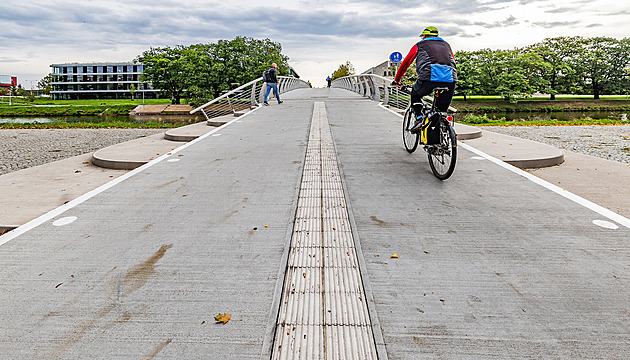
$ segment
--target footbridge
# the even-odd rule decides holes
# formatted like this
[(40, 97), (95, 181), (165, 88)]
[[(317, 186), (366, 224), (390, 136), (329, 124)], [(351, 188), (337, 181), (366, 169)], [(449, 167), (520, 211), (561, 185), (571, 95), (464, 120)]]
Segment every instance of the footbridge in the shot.
[(368, 359), (625, 358), (630, 351), (630, 246), (630, 219), (505, 162), (553, 158), (555, 150), (527, 141), (507, 140), (462, 126), (456, 171), (448, 181), (436, 180), (422, 151), (408, 155), (401, 142), (401, 111), (405, 98), (374, 77), (341, 79), (333, 88), (311, 88), (298, 83), (280, 89), (283, 103), (260, 106), (260, 84), (251, 84), (199, 108), (215, 126), (203, 125), (192, 135), (112, 180), (0, 236), (0, 353), (2, 358), (71, 359)]

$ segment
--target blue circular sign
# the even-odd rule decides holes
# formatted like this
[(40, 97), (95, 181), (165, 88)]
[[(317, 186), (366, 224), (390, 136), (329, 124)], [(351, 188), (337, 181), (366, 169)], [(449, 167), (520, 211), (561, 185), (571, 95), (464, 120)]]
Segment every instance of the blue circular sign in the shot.
[(393, 62), (400, 62), (403, 58), (401, 53), (399, 52), (393, 52), (390, 56), (390, 60)]

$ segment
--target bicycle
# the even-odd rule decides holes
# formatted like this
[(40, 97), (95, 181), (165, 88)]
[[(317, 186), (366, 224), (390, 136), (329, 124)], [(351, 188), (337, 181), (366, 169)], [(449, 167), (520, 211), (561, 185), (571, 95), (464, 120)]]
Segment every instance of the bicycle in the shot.
[[(403, 142), (406, 149), (409, 153), (413, 153), (417, 148), (420, 142), (423, 144), (423, 148), (427, 153), (430, 167), (434, 175), (441, 180), (446, 180), (451, 176), (455, 168), (457, 153), (457, 137), (453, 126), (454, 122), (453, 116), (445, 112), (439, 111), (436, 107), (436, 102), (438, 95), (444, 91), (448, 91), (447, 87), (437, 87), (432, 90), (433, 96), (433, 101), (430, 106), (424, 99), (421, 103), (423, 110), (423, 124), (420, 132), (412, 132), (409, 130), (415, 123), (416, 116), (410, 103), (405, 112), (403, 120)], [(405, 89), (411, 91), (411, 86), (403, 85)]]

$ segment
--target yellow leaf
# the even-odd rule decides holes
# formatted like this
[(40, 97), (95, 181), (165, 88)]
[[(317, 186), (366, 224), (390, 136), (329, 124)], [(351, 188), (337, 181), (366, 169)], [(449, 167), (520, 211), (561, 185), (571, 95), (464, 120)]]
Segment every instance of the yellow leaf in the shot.
[(268, 225), (264, 225), (265, 228), (268, 228), (270, 226)]
[(231, 314), (226, 314), (228, 313), (223, 314), (219, 313), (219, 315), (215, 316), (215, 319), (217, 323), (222, 323), (224, 324), (228, 322), (231, 318)]
[(398, 258), (399, 257), (397, 253), (392, 254), (390, 257), (393, 258)]

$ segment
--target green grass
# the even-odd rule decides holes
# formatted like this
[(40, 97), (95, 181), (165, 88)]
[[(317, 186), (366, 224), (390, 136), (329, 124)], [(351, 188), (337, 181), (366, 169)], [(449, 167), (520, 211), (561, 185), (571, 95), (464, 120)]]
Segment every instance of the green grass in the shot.
[(78, 128), (87, 129), (110, 128), (137, 128), (144, 129), (157, 128), (155, 129), (164, 128), (174, 128), (180, 125), (176, 125), (154, 122), (142, 123), (126, 122), (122, 121), (106, 122), (93, 123), (87, 122), (83, 122), (69, 123), (61, 121), (45, 123), (0, 123), (0, 129), (63, 129)]
[[(143, 104), (143, 100), (139, 99), (132, 100), (128, 99), (99, 99), (77, 100), (53, 100), (49, 98), (37, 98), (32, 103), (23, 98), (19, 98), (13, 97), (11, 101), (13, 106), (28, 105), (26, 106), (35, 105), (57, 105), (80, 106), (100, 106), (102, 103), (108, 106), (115, 105), (133, 105), (135, 106)], [(145, 99), (144, 104), (169, 104), (171, 103), (170, 99)], [(8, 97), (4, 97), (0, 102), (0, 107), (7, 106), (8, 108)]]
[(629, 125), (630, 122), (611, 119), (578, 119), (567, 121), (554, 120), (540, 121), (516, 121), (506, 120), (505, 118), (495, 119), (490, 118), (485, 114), (480, 116), (476, 115), (469, 115), (462, 119), (458, 119), (458, 122), (469, 125), (480, 126), (568, 126), (572, 125), (576, 126), (595, 125)]
[(112, 115), (127, 115), (136, 105), (105, 105), (101, 106), (89, 105), (80, 106), (72, 105), (65, 105), (63, 106), (34, 106), (0, 107), (0, 116), (8, 117), (9, 116), (19, 117), (32, 116), (59, 116)]

